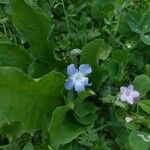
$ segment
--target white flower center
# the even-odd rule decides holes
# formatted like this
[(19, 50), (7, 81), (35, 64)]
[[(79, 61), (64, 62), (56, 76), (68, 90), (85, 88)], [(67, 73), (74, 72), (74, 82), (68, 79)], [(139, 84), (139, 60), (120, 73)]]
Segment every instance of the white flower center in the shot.
[(83, 78), (83, 75), (80, 73), (76, 73), (72, 78), (74, 82), (81, 82)]

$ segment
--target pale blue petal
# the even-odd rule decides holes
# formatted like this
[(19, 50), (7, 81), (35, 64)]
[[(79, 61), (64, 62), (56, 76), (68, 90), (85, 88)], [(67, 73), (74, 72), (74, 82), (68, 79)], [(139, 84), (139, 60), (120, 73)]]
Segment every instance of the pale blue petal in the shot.
[(134, 90), (134, 86), (132, 85), (130, 85), (126, 88), (130, 91), (133, 91)]
[(127, 102), (131, 104), (132, 106), (134, 102), (134, 99), (131, 97), (127, 97)]
[(92, 71), (92, 69), (89, 64), (83, 64), (79, 66), (79, 72), (85, 76), (91, 73)]
[(121, 101), (127, 101), (127, 96), (124, 94), (123, 93), (120, 97)]
[(121, 94), (122, 93), (126, 93), (127, 89), (125, 86), (122, 86), (120, 89)]
[(69, 90), (73, 89), (74, 85), (74, 83), (72, 79), (68, 79), (66, 83), (65, 84), (65, 89)]
[(70, 64), (67, 68), (67, 72), (68, 76), (71, 76), (78, 72), (78, 68), (77, 70), (74, 64)]
[(85, 87), (84, 84), (80, 83), (82, 82), (77, 82), (75, 85), (75, 92), (76, 90), (79, 94), (81, 91), (85, 91)]
[(138, 98), (140, 94), (139, 93), (138, 91), (133, 91), (129, 94), (133, 97), (131, 98)]
[(91, 86), (93, 84), (89, 83), (89, 79), (86, 77), (82, 77), (82, 83), (86, 86)]

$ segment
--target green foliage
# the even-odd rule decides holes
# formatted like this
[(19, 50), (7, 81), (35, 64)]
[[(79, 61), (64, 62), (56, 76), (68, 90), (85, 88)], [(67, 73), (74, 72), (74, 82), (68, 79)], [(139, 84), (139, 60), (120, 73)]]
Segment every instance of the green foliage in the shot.
[(107, 73), (105, 69), (103, 67), (99, 66), (98, 61), (100, 59), (102, 59), (102, 61), (105, 57), (105, 53), (107, 53), (108, 49), (107, 49), (105, 44), (103, 40), (99, 39), (97, 39), (89, 43), (85, 46), (84, 46), (81, 54), (81, 58), (80, 63), (82, 64), (86, 64), (86, 63), (91, 65), (92, 67), (91, 81), (92, 81), (94, 89), (98, 89), (99, 84), (107, 78)]
[(148, 76), (144, 75), (139, 75), (141, 76), (137, 76), (134, 80), (134, 84), (137, 90), (140, 92), (141, 96), (141, 97), (145, 96), (148, 91), (150, 90), (150, 78)]
[[(53, 44), (47, 40), (50, 33), (51, 27), (52, 29), (52, 24), (50, 20), (39, 8), (32, 4), (23, 0), (11, 0), (12, 14), (12, 20), (14, 25), (19, 32), (25, 40), (27, 40), (31, 45), (31, 52), (34, 57), (41, 59), (49, 60), (53, 61), (50, 63), (54, 63), (53, 49), (54, 45), (55, 44)], [(19, 9), (22, 8), (24, 9)]]
[(100, 19), (107, 18), (108, 17), (108, 13), (114, 10), (114, 5), (115, 7), (114, 2), (116, 1), (112, 0), (95, 0), (95, 2), (94, 3), (91, 11), (93, 18), (99, 19), (100, 17)]
[(83, 125), (80, 124), (75, 118), (73, 114), (72, 109), (66, 106), (64, 106), (57, 108), (53, 113), (51, 122), (50, 127), (50, 129), (51, 143), (54, 148), (58, 149), (58, 148), (61, 144), (65, 144), (70, 142), (74, 139), (79, 135), (83, 133), (87, 130), (87, 126)]
[(0, 61), (1, 65), (6, 66), (12, 66), (20, 69), (26, 72), (27, 72), (28, 67), (30, 64), (32, 59), (30, 55), (27, 52), (20, 48), (16, 45), (9, 43), (0, 43), (0, 53), (1, 53), (0, 57)]
[(150, 114), (150, 100), (142, 100), (139, 104), (139, 105), (143, 110), (149, 114)]
[(129, 137), (129, 143), (132, 149), (135, 150), (148, 150), (150, 146), (150, 142), (148, 136), (149, 134), (143, 132), (137, 131), (132, 131)]
[[(150, 139), (149, 135), (150, 123), (150, 102), (149, 98), (150, 90), (150, 55), (149, 51), (150, 47), (150, 4), (148, 0), (64, 0), (0, 0), (0, 150), (85, 150), (149, 150), (150, 146)], [(87, 76), (92, 85), (87, 87), (82, 93), (76, 93), (73, 89), (68, 91), (63, 88), (67, 77), (66, 69), (69, 64), (73, 64), (77, 67), (83, 64), (89, 64), (92, 69), (92, 73)], [(120, 100), (120, 87), (129, 85), (134, 84), (134, 89), (138, 91), (140, 95), (132, 106)]]
[(0, 113), (5, 117), (8, 122), (15, 121), (21, 121), (23, 124), (24, 129), (28, 131), (34, 131), (37, 129), (44, 129), (44, 130), (48, 127), (51, 116), (54, 109), (60, 105), (64, 103), (63, 102), (61, 95), (61, 90), (63, 86), (64, 82), (64, 77), (60, 74), (55, 72), (51, 72), (42, 77), (38, 82), (35, 81), (28, 76), (22, 72), (14, 68), (5, 67), (1, 67), (3, 68), (0, 68), (0, 96), (1, 94), (0, 102), (1, 100), (0, 107)]
[(54, 148), (58, 149), (61, 144), (65, 144), (68, 143), (79, 136), (81, 134), (88, 130), (91, 126), (96, 118), (96, 110), (97, 110), (95, 105), (89, 102), (84, 98), (86, 98), (93, 95), (95, 93), (87, 92), (82, 92), (79, 96), (75, 101), (74, 106), (74, 108), (71, 108), (67, 106), (62, 106), (58, 108), (57, 107), (53, 113), (52, 118), (50, 125), (50, 137), (51, 143), (54, 147)]

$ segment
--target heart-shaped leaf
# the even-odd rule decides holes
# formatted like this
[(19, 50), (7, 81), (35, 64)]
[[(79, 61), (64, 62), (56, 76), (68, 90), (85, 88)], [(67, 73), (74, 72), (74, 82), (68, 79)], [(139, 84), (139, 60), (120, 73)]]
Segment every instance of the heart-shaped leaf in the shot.
[(27, 131), (33, 131), (37, 129), (41, 129), (46, 130), (49, 125), (52, 113), (54, 109), (62, 104), (63, 104), (61, 93), (65, 81), (63, 76), (59, 73), (55, 72), (51, 72), (42, 77), (38, 82), (35, 81), (28, 76), (22, 72), (14, 68), (8, 67), (1, 67), (0, 70), (0, 114), (6, 118), (9, 122), (16, 121), (20, 121), (23, 125), (24, 129)]

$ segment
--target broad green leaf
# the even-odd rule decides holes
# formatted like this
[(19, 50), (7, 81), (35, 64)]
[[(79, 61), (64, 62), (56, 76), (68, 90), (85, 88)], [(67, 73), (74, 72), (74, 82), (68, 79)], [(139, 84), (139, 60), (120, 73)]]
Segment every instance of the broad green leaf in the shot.
[(79, 104), (80, 103), (86, 99), (87, 97), (94, 96), (96, 94), (91, 90), (87, 90), (89, 91), (84, 91), (79, 94), (75, 101), (75, 105)]
[(150, 32), (150, 4), (149, 6), (142, 16), (140, 22), (139, 21), (140, 26), (142, 29), (142, 33), (146, 33)]
[(127, 14), (124, 12), (123, 12), (119, 20), (118, 25), (118, 32), (122, 35), (127, 38), (131, 38), (134, 37), (134, 34), (130, 28), (127, 22)]
[(135, 65), (137, 69), (137, 70), (141, 70), (144, 66), (145, 65), (144, 62), (144, 57), (141, 52), (140, 52), (136, 50), (132, 52), (133, 59), (133, 63), (132, 61), (133, 65)]
[(91, 101), (88, 101), (86, 98), (90, 96), (92, 96), (95, 94), (91, 91), (85, 91), (81, 93), (76, 100), (74, 106), (74, 111), (76, 119), (82, 124), (86, 125), (90, 125), (89, 124), (93, 123), (97, 116), (96, 114), (97, 108), (95, 104)]
[(24, 50), (20, 48), (16, 45), (9, 43), (0, 43), (0, 64), (4, 66), (11, 66), (16, 67), (20, 69), (22, 69), (22, 70), (27, 72), (27, 69), (30, 64), (32, 60), (31, 56), (25, 51)]
[(76, 115), (75, 116), (75, 117), (78, 121), (79, 122), (83, 125), (89, 125), (94, 124), (94, 123), (98, 116), (96, 112), (96, 108), (93, 112), (93, 113), (85, 115), (86, 116), (80, 117)]
[(113, 51), (111, 54), (112, 58), (119, 63), (125, 63), (129, 62), (132, 58), (132, 54), (129, 52), (128, 51), (116, 50), (117, 51)]
[(141, 75), (137, 76), (134, 80), (134, 84), (137, 91), (138, 90), (140, 93), (140, 97), (144, 97), (146, 94), (150, 89), (150, 78), (146, 75)]
[(146, 33), (148, 34), (142, 34), (140, 37), (140, 38), (143, 42), (145, 44), (150, 45), (150, 33)]
[(85, 126), (81, 124), (76, 120), (74, 116), (73, 111), (70, 107), (66, 106), (61, 106), (63, 107), (56, 108), (54, 112), (53, 113), (50, 125), (50, 137), (51, 145), (57, 150), (61, 144), (65, 144), (70, 142), (78, 136), (83, 133), (87, 130), (89, 126)]
[(80, 96), (79, 95), (75, 102), (74, 109), (75, 114), (79, 117), (83, 117), (89, 114), (94, 113), (96, 112), (97, 108), (94, 103), (93, 103), (90, 101), (86, 100), (87, 97), (92, 96), (93, 96), (93, 93), (87, 92), (89, 91), (85, 91), (81, 93)]
[(114, 0), (95, 0), (95, 1), (92, 7), (91, 14), (92, 12), (92, 17), (97, 19), (100, 18), (101, 19), (109, 17), (108, 16), (108, 12), (115, 10), (114, 9)]
[(33, 56), (40, 59), (50, 60), (52, 64), (53, 63), (54, 57), (53, 52), (54, 48), (54, 44), (53, 43), (48, 41), (48, 37), (50, 33), (52, 27), (52, 23), (49, 18), (49, 17), (44, 14), (41, 10), (34, 5), (24, 0), (11, 0), (12, 16), (12, 20), (15, 27), (24, 39), (28, 41), (31, 45), (31, 51)]
[(19, 146), (19, 145), (16, 144), (16, 143), (12, 143), (10, 144), (5, 148), (3, 149), (6, 150), (21, 150)]
[(29, 65), (28, 70), (28, 74), (33, 77), (36, 78), (38, 78), (42, 76), (42, 75), (47, 73), (48, 71), (49, 73), (50, 68), (51, 68), (49, 63), (46, 61), (39, 60), (36, 60), (32, 61), (33, 62)]
[(139, 102), (140, 107), (147, 113), (150, 114), (150, 100), (143, 100)]
[(139, 23), (140, 18), (141, 14), (138, 14), (140, 13), (134, 10), (130, 10), (127, 14), (127, 22), (131, 30), (136, 33), (141, 34), (142, 33)]
[(104, 56), (105, 58), (105, 52), (107, 51), (106, 46), (104, 40), (100, 39), (96, 39), (94, 40), (83, 47), (83, 49), (81, 53), (81, 57), (80, 62), (82, 64), (90, 64), (92, 68), (91, 78), (90, 78), (92, 82), (94, 89), (97, 90), (99, 86), (99, 84), (107, 78), (107, 74), (106, 70), (102, 67), (99, 66), (98, 61), (100, 59), (104, 60), (103, 59)]
[(34, 148), (32, 144), (30, 143), (28, 143), (28, 145), (27, 143), (23, 149), (24, 150), (34, 150)]
[(111, 79), (121, 81), (123, 79), (125, 72), (124, 71), (124, 67), (122, 63), (119, 63), (115, 61), (112, 59), (108, 59), (105, 63), (104, 65), (108, 72)]
[(142, 33), (140, 37), (140, 38), (144, 44), (149, 45), (150, 45), (150, 5), (148, 8), (142, 16), (142, 17), (139, 23), (142, 29)]
[(55, 72), (51, 72), (42, 77), (39, 81), (35, 81), (28, 76), (22, 72), (14, 68), (8, 67), (1, 67), (0, 70), (0, 114), (4, 116), (9, 122), (18, 121), (20, 121), (23, 125), (24, 129), (27, 131), (31, 131), (31, 132), (37, 129), (41, 129), (46, 130), (49, 124), (53, 110), (57, 107), (63, 104), (61, 93), (61, 91), (64, 85), (64, 77), (59, 73)]
[(150, 138), (148, 138), (149, 134), (144, 132), (138, 131), (132, 131), (130, 135), (128, 141), (129, 139), (129, 143), (132, 149), (135, 150), (149, 150), (150, 146)]

